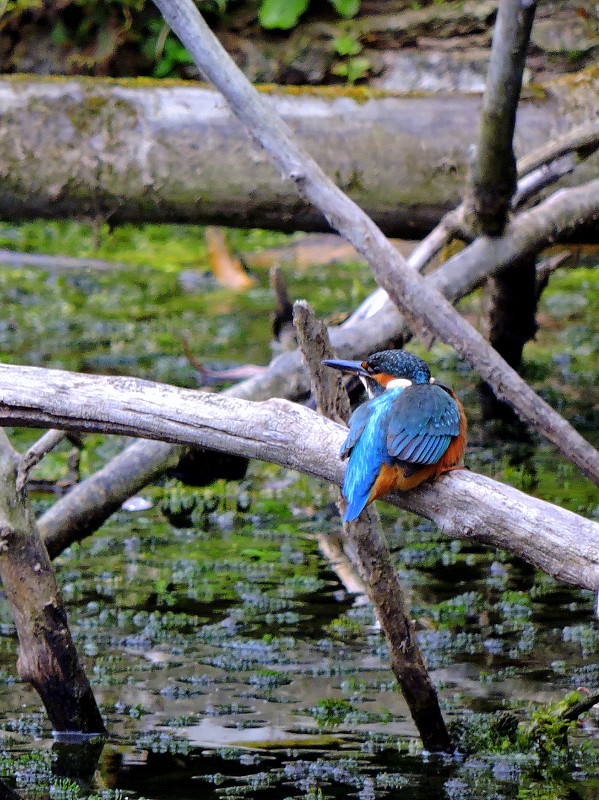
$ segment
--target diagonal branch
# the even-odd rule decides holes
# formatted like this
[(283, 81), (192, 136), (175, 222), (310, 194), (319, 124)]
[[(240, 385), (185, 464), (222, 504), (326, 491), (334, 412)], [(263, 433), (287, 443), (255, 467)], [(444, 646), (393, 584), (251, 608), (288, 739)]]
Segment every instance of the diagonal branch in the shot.
[(579, 157), (588, 157), (599, 148), (599, 120), (593, 120), (575, 127), (566, 133), (553, 139), (545, 145), (530, 152), (518, 159), (517, 165), (519, 178), (526, 177), (529, 173), (558, 159), (573, 152)]
[(16, 488), (18, 492), (22, 491), (28, 478), (30, 472), (33, 467), (42, 460), (45, 455), (57, 446), (66, 436), (65, 431), (51, 430), (46, 431), (20, 458), (17, 469), (16, 484)]
[(288, 179), (293, 181), (300, 194), (320, 209), (331, 225), (347, 238), (369, 263), (377, 280), (405, 315), (413, 331), (429, 339), (431, 332), (455, 348), (492, 387), (496, 395), (510, 403), (521, 417), (560, 447), (567, 438), (568, 448), (565, 454), (590, 478), (599, 484), (599, 454), (556, 412), (532, 391), (526, 383), (440, 294), (431, 289), (420, 275), (406, 267), (405, 261), (373, 222), (330, 180), (313, 160), (299, 148), (287, 126), (272, 110), (265, 97), (260, 96), (230, 58), (207, 26), (192, 0), (155, 0), (165, 19), (190, 52), (199, 68), (220, 90), (249, 132), (266, 150)]
[(4, 430), (0, 430), (0, 580), (14, 619), (19, 640), (19, 654), (17, 666), (20, 677), (35, 688), (43, 702), (54, 730), (65, 733), (105, 734), (105, 727), (81, 661), (72, 638), (62, 597), (45, 547), (38, 530), (32, 510), (25, 493), (17, 489), (16, 481), (19, 458), (9, 442)]
[[(94, 532), (124, 501), (178, 462), (185, 448), (156, 441), (141, 440), (130, 445), (101, 469), (74, 487), (43, 514), (38, 523), (52, 557), (56, 556), (67, 546)], [(599, 215), (599, 181), (593, 185), (561, 190), (536, 207), (512, 220), (504, 236), (495, 239), (481, 238), (426, 277), (427, 283), (455, 303), (495, 270), (511, 263), (521, 249), (536, 251), (551, 237), (571, 229), (582, 218)], [(341, 357), (354, 359), (392, 345), (401, 337), (411, 336), (407, 323), (382, 289), (375, 294), (384, 295), (376, 311), (361, 306), (343, 325), (328, 329), (333, 343)], [(309, 390), (309, 384), (298, 351), (292, 351), (274, 359), (266, 371), (223, 392), (225, 396), (256, 400), (278, 397), (297, 398)], [(568, 450), (567, 434), (558, 445), (564, 453)]]
[[(599, 147), (599, 120), (585, 123), (520, 158), (517, 163), (518, 182), (512, 204), (516, 209), (525, 200), (569, 172), (576, 159), (583, 160), (592, 155)], [(468, 240), (464, 218), (466, 203), (461, 203), (458, 207), (447, 213), (436, 226), (412, 251), (406, 260), (407, 266), (422, 272), (438, 253), (456, 237)], [(389, 295), (380, 287), (366, 299), (353, 314), (365, 319), (383, 306)], [(555, 219), (555, 227), (541, 226), (533, 244), (539, 250), (550, 240), (560, 237), (564, 232), (562, 215)], [(582, 219), (593, 215), (594, 209), (587, 210), (583, 205), (576, 218), (567, 222), (566, 230), (573, 234)], [(492, 267), (489, 262), (484, 262), (482, 268), (499, 269), (506, 265), (499, 263)], [(577, 208), (578, 198), (572, 195), (569, 207), (573, 210)], [(513, 220), (508, 232), (503, 231), (510, 239), (514, 228)], [(565, 201), (565, 196), (560, 193), (560, 198)], [(437, 270), (443, 270), (442, 264)]]

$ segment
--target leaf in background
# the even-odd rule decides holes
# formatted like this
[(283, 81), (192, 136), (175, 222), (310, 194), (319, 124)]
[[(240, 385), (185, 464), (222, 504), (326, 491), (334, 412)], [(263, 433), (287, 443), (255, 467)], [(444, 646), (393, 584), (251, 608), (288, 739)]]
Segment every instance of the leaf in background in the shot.
[(299, 18), (307, 8), (309, 4), (309, 0), (263, 0), (259, 10), (259, 21), (262, 27), (267, 28), (273, 28), (290, 29), (298, 22)]
[(346, 18), (354, 17), (358, 12), (360, 5), (360, 0), (329, 0), (337, 12), (342, 16)]
[(353, 36), (349, 34), (342, 34), (333, 41), (333, 45), (337, 53), (341, 56), (354, 56), (358, 54), (362, 51), (362, 46), (358, 40)]

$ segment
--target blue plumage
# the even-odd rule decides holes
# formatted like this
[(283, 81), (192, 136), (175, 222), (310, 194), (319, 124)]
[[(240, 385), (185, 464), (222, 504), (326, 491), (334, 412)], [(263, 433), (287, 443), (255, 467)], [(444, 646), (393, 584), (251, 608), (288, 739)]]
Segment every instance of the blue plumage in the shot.
[(359, 515), (367, 503), (372, 489), (383, 464), (396, 464), (425, 466), (437, 463), (446, 451), (453, 437), (458, 436), (460, 429), (460, 414), (456, 401), (440, 387), (429, 383), (416, 383), (406, 388), (396, 387), (389, 389), (379, 396), (359, 406), (350, 419), (350, 430), (341, 450), (341, 457), (350, 456), (342, 491), (348, 503), (344, 520), (351, 521)]
[(395, 396), (404, 390), (395, 388), (382, 395), (359, 406), (350, 419), (350, 432), (341, 450), (340, 457), (350, 456), (343, 483), (342, 492), (348, 503), (343, 521), (353, 520), (359, 515), (367, 503), (371, 489), (379, 473), (382, 463), (393, 463), (387, 451), (386, 435), (388, 418), (392, 410), (392, 402)]

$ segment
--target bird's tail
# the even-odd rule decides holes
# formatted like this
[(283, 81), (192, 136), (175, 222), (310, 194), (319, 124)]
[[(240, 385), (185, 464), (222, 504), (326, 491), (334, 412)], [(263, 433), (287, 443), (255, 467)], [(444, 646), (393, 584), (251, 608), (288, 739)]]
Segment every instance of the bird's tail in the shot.
[(371, 491), (379, 472), (379, 465), (375, 463), (369, 464), (359, 458), (352, 457), (348, 464), (345, 475), (342, 492), (347, 502), (347, 507), (344, 516), (344, 522), (349, 522), (356, 519), (368, 503)]

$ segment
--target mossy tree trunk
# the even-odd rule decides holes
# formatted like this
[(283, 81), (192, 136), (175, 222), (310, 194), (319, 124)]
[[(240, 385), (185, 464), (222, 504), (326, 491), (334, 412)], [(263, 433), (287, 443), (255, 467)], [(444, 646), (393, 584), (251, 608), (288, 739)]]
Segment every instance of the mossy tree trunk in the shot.
[[(536, 267), (536, 257), (527, 256), (518, 260), (508, 268), (487, 282), (487, 292), (489, 296), (490, 308), (488, 315), (488, 337), (491, 344), (512, 368), (521, 371), (524, 345), (533, 338), (537, 330), (536, 314), (538, 297)], [(522, 424), (509, 404), (497, 399), (488, 384), (483, 382), (479, 388), (483, 420), (496, 420), (504, 422), (515, 428), (521, 428)]]

